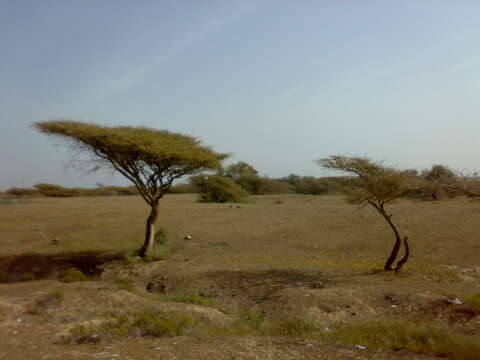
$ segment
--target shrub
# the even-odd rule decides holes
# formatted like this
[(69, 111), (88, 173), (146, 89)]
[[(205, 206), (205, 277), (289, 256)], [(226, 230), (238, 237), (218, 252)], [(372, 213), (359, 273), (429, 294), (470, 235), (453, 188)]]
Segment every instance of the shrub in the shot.
[(286, 336), (298, 338), (311, 334), (319, 330), (317, 326), (313, 323), (305, 319), (301, 318), (293, 318), (289, 319), (273, 322), (268, 325), (265, 329), (268, 335), (275, 336)]
[(87, 276), (80, 270), (75, 268), (70, 268), (63, 274), (62, 279), (63, 282), (71, 282), (84, 281), (88, 280)]
[(426, 325), (403, 322), (396, 320), (387, 320), (385, 321), (376, 321), (364, 323), (343, 324), (332, 327), (329, 331), (324, 332), (324, 339), (328, 342), (353, 346), (359, 344), (373, 349), (380, 348), (388, 348), (396, 351), (401, 350), (406, 350), (418, 353), (438, 356), (456, 360), (477, 360), (480, 353), (480, 342), (464, 337), (457, 335), (440, 325), (432, 324)]
[(14, 187), (6, 191), (6, 194), (10, 196), (19, 197), (25, 197), (40, 196), (40, 192), (38, 190), (26, 188), (18, 188)]
[(180, 314), (173, 315), (159, 312), (160, 311), (151, 310), (140, 313), (137, 313), (134, 318), (132, 324), (132, 329), (140, 336), (158, 337), (167, 336), (177, 336), (182, 334), (185, 327), (191, 323), (191, 320), (188, 316)]
[(276, 180), (271, 179), (254, 175), (242, 175), (235, 181), (239, 185), (245, 190), (251, 194), (256, 195), (278, 194), (282, 194), (291, 193), (292, 191), (289, 185)]
[(108, 320), (98, 326), (88, 326), (79, 324), (70, 329), (70, 336), (69, 340), (78, 343), (91, 343), (108, 342), (126, 336), (156, 337), (171, 336), (177, 336), (182, 335), (186, 327), (194, 323), (189, 316), (178, 313), (166, 313), (156, 310), (145, 310), (139, 312), (127, 314), (125, 313), (111, 313)]
[(172, 186), (169, 191), (170, 194), (181, 194), (196, 193), (199, 191), (198, 190), (194, 185), (190, 184), (177, 184), (179, 185)]
[(163, 295), (159, 295), (159, 298), (164, 301), (180, 302), (185, 303), (193, 304), (203, 306), (212, 306), (216, 303), (209, 297), (203, 294), (187, 294), (178, 292), (173, 294)]
[(231, 180), (225, 177), (217, 175), (199, 175), (192, 178), (191, 179), (192, 184), (198, 188), (200, 192), (202, 202), (216, 202), (220, 203), (233, 202), (237, 203), (246, 202), (248, 194), (237, 184)]
[(77, 191), (78, 190), (65, 188), (61, 186), (52, 184), (44, 184), (42, 183), (34, 185), (34, 187), (41, 195), (49, 197), (68, 197), (79, 196), (79, 192)]

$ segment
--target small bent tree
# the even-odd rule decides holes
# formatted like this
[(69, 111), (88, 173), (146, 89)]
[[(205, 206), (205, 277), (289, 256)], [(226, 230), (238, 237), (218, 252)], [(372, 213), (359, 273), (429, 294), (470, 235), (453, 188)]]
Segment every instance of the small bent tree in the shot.
[(191, 174), (199, 171), (217, 169), (221, 168), (221, 163), (228, 155), (214, 152), (211, 148), (203, 145), (195, 138), (165, 130), (158, 130), (141, 127), (132, 127), (122, 126), (110, 127), (80, 122), (61, 120), (52, 120), (33, 124), (35, 128), (45, 134), (59, 137), (66, 141), (69, 146), (75, 150), (89, 155), (92, 166), (91, 171), (106, 167), (114, 169), (131, 181), (151, 208), (146, 225), (146, 234), (144, 243), (139, 253), (140, 257), (145, 257), (154, 244), (155, 238), (155, 222), (158, 216), (158, 209), (159, 201), (169, 190), (175, 180), (187, 174)]
[(395, 269), (391, 268), (398, 256), (402, 243), (402, 239), (396, 226), (392, 221), (392, 214), (387, 213), (385, 205), (395, 199), (405, 195), (412, 190), (412, 177), (406, 172), (392, 168), (386, 167), (381, 164), (373, 162), (367, 158), (338, 156), (336, 155), (326, 158), (317, 160), (317, 163), (324, 168), (344, 171), (356, 176), (357, 178), (349, 192), (348, 201), (359, 205), (366, 204), (373, 206), (384, 218), (395, 234), (395, 242), (391, 253), (384, 266), (384, 271), (399, 271), (408, 260), (410, 251), (407, 237), (403, 237), (403, 244), (405, 248), (405, 254), (397, 263)]

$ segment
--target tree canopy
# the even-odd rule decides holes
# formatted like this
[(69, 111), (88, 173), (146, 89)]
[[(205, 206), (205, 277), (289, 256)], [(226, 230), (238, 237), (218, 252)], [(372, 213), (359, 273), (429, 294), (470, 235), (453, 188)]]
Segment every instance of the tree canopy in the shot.
[(189, 136), (164, 130), (159, 130), (142, 127), (118, 126), (110, 127), (74, 121), (62, 120), (52, 120), (33, 124), (42, 133), (59, 137), (67, 141), (75, 149), (83, 150), (95, 157), (92, 163), (95, 170), (105, 166), (114, 168), (134, 183), (147, 202), (151, 203), (157, 196), (166, 191), (174, 180), (184, 175), (203, 170), (219, 168), (221, 160), (225, 159), (229, 155), (216, 153), (209, 147), (202, 145), (199, 140)]

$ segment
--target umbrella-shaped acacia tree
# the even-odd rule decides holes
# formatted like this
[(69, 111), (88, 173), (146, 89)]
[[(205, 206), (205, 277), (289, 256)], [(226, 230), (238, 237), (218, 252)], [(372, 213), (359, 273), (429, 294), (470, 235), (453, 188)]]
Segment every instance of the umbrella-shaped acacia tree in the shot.
[(202, 144), (195, 138), (181, 134), (141, 127), (132, 127), (122, 126), (110, 127), (80, 122), (63, 120), (53, 120), (35, 123), (34, 127), (45, 134), (62, 138), (71, 148), (89, 155), (89, 162), (92, 166), (92, 171), (105, 167), (113, 168), (132, 182), (136, 187), (142, 197), (152, 209), (146, 223), (146, 234), (144, 243), (138, 255), (144, 257), (154, 244), (155, 238), (155, 222), (158, 216), (158, 209), (159, 201), (168, 191), (175, 180), (187, 174), (191, 174), (202, 170), (217, 169), (221, 167), (221, 161), (229, 155), (217, 153), (210, 148)]
[[(402, 243), (402, 239), (396, 225), (392, 221), (392, 215), (387, 212), (385, 206), (392, 201), (411, 192), (414, 188), (418, 186), (407, 171), (402, 171), (392, 168), (386, 167), (379, 163), (376, 163), (366, 158), (356, 157), (348, 157), (335, 155), (327, 158), (317, 160), (317, 162), (322, 168), (340, 170), (356, 176), (358, 180), (350, 190), (348, 201), (359, 205), (366, 204), (370, 205), (376, 209), (385, 220), (394, 233), (395, 237), (395, 242), (391, 252), (384, 266), (385, 271), (393, 270), (392, 266), (398, 256)], [(405, 250), (405, 254), (397, 263), (394, 271), (399, 271), (409, 258), (409, 251), (408, 238), (404, 236), (403, 243)]]

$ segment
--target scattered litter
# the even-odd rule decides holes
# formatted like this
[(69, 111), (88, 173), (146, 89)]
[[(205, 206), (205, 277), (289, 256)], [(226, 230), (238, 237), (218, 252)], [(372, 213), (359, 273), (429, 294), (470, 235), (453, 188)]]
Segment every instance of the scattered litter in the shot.
[(390, 306), (393, 308), (399, 307), (397, 306), (399, 305), (394, 305), (396, 304)]
[(119, 357), (119, 354), (106, 352), (102, 352), (104, 353), (100, 353), (92, 354), (93, 358), (97, 358), (95, 359), (102, 358), (115, 358)]
[(458, 298), (454, 298), (452, 299), (447, 299), (447, 302), (451, 304), (460, 305), (464, 303)]
[(19, 323), (23, 321), (22, 320), (21, 318), (17, 318), (17, 320), (15, 320)]
[(189, 235), (186, 235), (184, 238), (184, 240), (190, 240), (193, 238)]
[(356, 346), (355, 344), (355, 348), (363, 350), (367, 349), (367, 347), (362, 345), (357, 344)]

